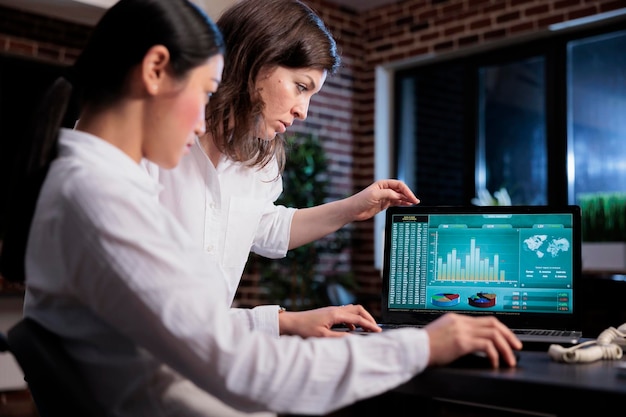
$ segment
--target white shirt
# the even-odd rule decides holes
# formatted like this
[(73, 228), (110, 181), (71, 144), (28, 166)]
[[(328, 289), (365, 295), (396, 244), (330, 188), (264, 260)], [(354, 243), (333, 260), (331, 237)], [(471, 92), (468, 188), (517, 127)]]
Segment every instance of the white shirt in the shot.
[(288, 250), (291, 222), (296, 209), (273, 204), (283, 191), (282, 180), (275, 160), (262, 169), (251, 168), (222, 155), (217, 168), (210, 161), (197, 138), (188, 155), (184, 156), (176, 168), (166, 171), (146, 161), (147, 170), (164, 186), (158, 198), (177, 217), (193, 238), (205, 251), (207, 255), (221, 264), (228, 276), (228, 287), (234, 297), (250, 251), (269, 258), (280, 258), (285, 256)]
[(324, 414), (363, 398), (379, 394), (404, 382), (425, 368), (429, 354), (429, 341), (425, 330), (405, 329), (362, 337), (327, 338), (271, 337), (261, 332), (252, 332), (229, 314), (225, 279), (206, 279), (207, 271), (219, 276), (224, 273), (218, 268), (209, 271), (206, 256), (166, 208), (156, 201), (160, 187), (142, 168), (116, 147), (86, 133), (61, 129), (59, 155), (50, 169), (39, 198), (30, 233), (26, 259), (27, 285), (24, 313), (62, 337), (66, 347), (79, 366), (98, 401), (116, 416), (196, 416), (204, 414), (193, 407), (203, 389), (226, 403), (245, 411), (269, 410), (280, 413)]
[[(198, 245), (203, 248), (208, 258), (219, 264), (224, 271), (229, 292), (228, 301), (233, 302), (250, 252), (270, 258), (280, 258), (285, 256), (288, 250), (291, 222), (296, 209), (273, 204), (283, 191), (282, 178), (278, 174), (278, 167), (275, 160), (262, 169), (252, 168), (223, 156), (215, 168), (197, 139), (190, 151), (173, 170), (164, 170), (145, 160), (141, 162), (151, 175), (164, 185), (158, 199), (174, 214)], [(275, 336), (279, 334), (277, 315), (278, 306), (260, 306), (249, 311), (253, 327)], [(207, 274), (207, 279), (216, 279), (215, 274)], [(234, 309), (233, 314), (241, 313)]]

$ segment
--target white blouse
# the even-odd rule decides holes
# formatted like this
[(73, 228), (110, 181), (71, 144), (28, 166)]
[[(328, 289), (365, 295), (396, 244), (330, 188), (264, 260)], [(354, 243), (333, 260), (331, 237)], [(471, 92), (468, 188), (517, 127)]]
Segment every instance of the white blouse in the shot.
[(197, 138), (188, 155), (184, 156), (176, 168), (169, 170), (160, 169), (150, 162), (144, 162), (151, 175), (157, 178), (163, 186), (159, 199), (177, 218), (209, 256), (221, 264), (229, 274), (228, 285), (234, 295), (250, 252), (254, 252), (269, 258), (280, 258), (285, 256), (288, 249), (291, 222), (296, 209), (273, 204), (282, 192), (282, 177), (278, 175), (278, 168), (275, 160), (263, 169), (251, 168), (222, 156), (217, 168), (213, 166)]
[[(262, 169), (251, 168), (223, 156), (216, 169), (208, 157), (197, 139), (190, 151), (173, 170), (165, 170), (145, 160), (141, 162), (149, 173), (164, 186), (158, 200), (171, 211), (210, 260), (219, 264), (225, 274), (229, 295), (227, 299), (229, 303), (233, 301), (250, 252), (270, 258), (280, 258), (285, 256), (288, 250), (291, 222), (296, 209), (273, 204), (283, 191), (282, 178), (278, 174), (278, 167), (275, 161)], [(278, 306), (258, 306), (247, 312), (254, 328), (278, 337), (279, 333), (277, 314)], [(216, 275), (207, 273), (207, 279), (215, 279)], [(235, 308), (232, 314), (244, 314)]]
[(83, 132), (61, 129), (59, 156), (52, 165), (40, 195), (30, 233), (26, 259), (27, 285), (24, 312), (62, 337), (66, 347), (76, 361), (100, 403), (116, 415), (151, 416), (192, 416), (199, 397), (205, 390), (230, 405), (244, 411), (270, 410), (278, 413), (325, 414), (363, 398), (379, 394), (404, 382), (425, 368), (429, 354), (428, 336), (424, 330), (405, 329), (370, 335), (329, 338), (272, 337), (262, 332), (251, 331), (229, 312), (229, 289), (219, 263), (212, 263), (169, 211), (156, 201), (160, 187), (142, 168), (116, 147)]

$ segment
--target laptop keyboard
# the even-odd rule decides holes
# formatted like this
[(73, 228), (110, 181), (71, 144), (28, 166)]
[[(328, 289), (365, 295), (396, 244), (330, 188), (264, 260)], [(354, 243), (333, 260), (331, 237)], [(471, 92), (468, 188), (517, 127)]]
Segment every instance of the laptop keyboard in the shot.
[(423, 326), (407, 324), (402, 324), (382, 323), (378, 323), (379, 326), (383, 329), (393, 329), (407, 327), (423, 327)]
[(556, 330), (526, 329), (510, 329), (517, 335), (532, 335), (559, 336), (570, 337), (577, 336), (577, 332), (573, 331), (561, 330)]
[[(576, 337), (580, 336), (579, 332), (567, 330), (558, 330), (536, 329), (511, 329), (514, 334), (519, 335), (544, 336), (569, 337)], [(384, 329), (390, 329), (406, 327), (422, 327), (408, 324), (388, 324), (378, 324)]]

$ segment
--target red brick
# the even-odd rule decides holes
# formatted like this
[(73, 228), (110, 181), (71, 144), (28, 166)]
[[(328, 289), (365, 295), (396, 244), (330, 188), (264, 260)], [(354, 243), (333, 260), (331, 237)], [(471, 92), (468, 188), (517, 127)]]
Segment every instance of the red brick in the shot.
[[(545, 28), (551, 24), (626, 7), (626, 0), (449, 0), (444, 3), (434, 3), (430, 0), (403, 0), (361, 14), (337, 7), (327, 0), (305, 0), (321, 15), (336, 38), (343, 57), (343, 66), (338, 74), (328, 79), (322, 91), (311, 103), (309, 120), (294, 126), (293, 132), (302, 134), (314, 132), (323, 138), (333, 176), (331, 195), (341, 196), (359, 191), (374, 180), (374, 70), (376, 66), (429, 54), (448, 53), (469, 46), (517, 36)], [(69, 64), (75, 60), (90, 29), (39, 16), (21, 13), (0, 7), (0, 46), (6, 54), (27, 55), (35, 59), (50, 60), (57, 59), (60, 64)], [(355, 223), (353, 231), (354, 244), (349, 254), (352, 269), (359, 278), (359, 293), (367, 302), (367, 306), (374, 315), (379, 308), (380, 275), (374, 267), (373, 221)], [(236, 300), (243, 305), (254, 306), (263, 301), (265, 294), (256, 276), (246, 269)], [(327, 268), (329, 260), (325, 259), (319, 268)]]

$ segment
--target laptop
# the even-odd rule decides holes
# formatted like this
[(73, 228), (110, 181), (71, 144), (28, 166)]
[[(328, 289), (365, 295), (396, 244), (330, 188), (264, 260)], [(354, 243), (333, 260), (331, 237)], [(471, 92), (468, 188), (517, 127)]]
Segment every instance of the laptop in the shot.
[(561, 207), (539, 206), (433, 206), (416, 205), (409, 207), (391, 207), (386, 210), (382, 280), (381, 327), (423, 326), (449, 311), (475, 316), (494, 315), (515, 332), (522, 342), (576, 344), (582, 336), (579, 298), (581, 286), (581, 212), (579, 206), (572, 205)]

